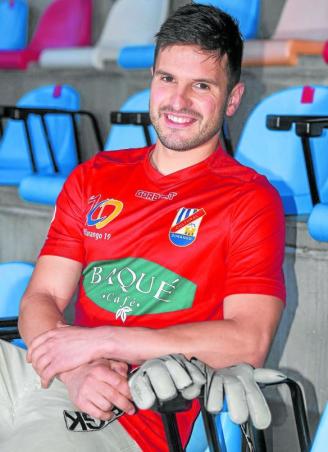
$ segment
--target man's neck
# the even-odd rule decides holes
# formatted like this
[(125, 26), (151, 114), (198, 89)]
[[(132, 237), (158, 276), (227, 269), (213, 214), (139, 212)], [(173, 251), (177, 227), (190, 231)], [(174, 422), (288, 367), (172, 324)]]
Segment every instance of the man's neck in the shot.
[(209, 157), (217, 148), (219, 140), (210, 147), (206, 147), (183, 151), (177, 151), (169, 149), (163, 146), (158, 140), (151, 155), (151, 163), (162, 175), (167, 175), (186, 168), (197, 164)]

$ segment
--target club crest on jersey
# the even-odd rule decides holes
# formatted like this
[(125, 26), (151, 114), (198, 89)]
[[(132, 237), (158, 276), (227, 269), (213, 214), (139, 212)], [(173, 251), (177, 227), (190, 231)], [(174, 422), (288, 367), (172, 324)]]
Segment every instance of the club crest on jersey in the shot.
[(169, 231), (169, 238), (171, 242), (175, 245), (180, 247), (184, 247), (189, 245), (193, 243), (196, 239), (199, 229), (201, 223), (203, 218), (207, 214), (203, 208), (199, 209), (195, 208), (186, 208), (184, 207), (179, 209)]

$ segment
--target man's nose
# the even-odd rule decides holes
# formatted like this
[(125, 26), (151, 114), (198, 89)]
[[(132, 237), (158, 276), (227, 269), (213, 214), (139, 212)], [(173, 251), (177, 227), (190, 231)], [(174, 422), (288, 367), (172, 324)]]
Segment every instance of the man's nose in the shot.
[(189, 88), (187, 87), (181, 86), (177, 86), (172, 93), (171, 97), (171, 101), (170, 103), (172, 107), (173, 107), (175, 111), (178, 111), (184, 108), (188, 108), (191, 107), (192, 101), (190, 94)]

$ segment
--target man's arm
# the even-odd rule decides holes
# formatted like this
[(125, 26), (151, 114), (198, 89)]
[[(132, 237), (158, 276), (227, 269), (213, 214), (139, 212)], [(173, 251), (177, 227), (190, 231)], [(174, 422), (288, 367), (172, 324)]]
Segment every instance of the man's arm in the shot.
[(140, 363), (148, 359), (171, 353), (183, 353), (187, 358), (196, 357), (215, 368), (224, 367), (242, 362), (246, 362), (256, 367), (262, 365), (268, 352), (283, 309), (283, 303), (278, 299), (272, 296), (253, 294), (239, 294), (227, 297), (224, 302), (224, 320), (193, 323), (174, 326), (157, 330), (141, 328), (108, 328), (108, 334), (104, 331), (104, 345), (101, 353), (105, 356), (110, 356), (114, 359), (120, 356), (128, 362)]
[[(30, 283), (21, 303), (19, 322), (19, 328), (22, 336), (28, 346), (41, 335), (58, 327), (58, 322), (64, 322), (63, 312), (74, 294), (81, 275), (82, 265), (78, 262), (67, 258), (52, 256), (42, 256), (38, 261)], [(130, 414), (134, 413), (134, 408), (130, 400), (130, 394), (127, 382), (127, 365), (121, 362), (109, 360), (90, 360), (85, 361), (84, 365), (77, 367), (72, 367), (66, 372), (55, 373), (66, 385), (70, 398), (78, 408), (100, 419), (109, 420), (113, 415), (111, 410), (114, 405)], [(84, 336), (88, 337), (87, 333), (92, 330), (85, 327)], [(66, 344), (67, 349), (70, 344)]]
[(49, 381), (58, 373), (80, 365), (89, 360), (103, 358), (125, 361), (131, 363), (140, 364), (146, 360), (172, 353), (181, 353), (188, 357), (194, 356), (215, 368), (224, 367), (243, 362), (258, 366), (262, 365), (268, 351), (283, 309), (283, 303), (275, 297), (263, 295), (239, 294), (226, 297), (224, 304), (224, 320), (184, 324), (156, 330), (157, 329), (130, 327), (131, 328), (105, 326), (89, 329), (77, 327), (57, 328), (35, 339), (31, 345), (29, 357), (37, 371), (43, 378), (45, 382)]
[(34, 338), (43, 333), (56, 327), (59, 321), (64, 322), (63, 312), (70, 301), (75, 291), (81, 275), (82, 264), (76, 261), (62, 257), (52, 256), (41, 256), (37, 263), (29, 285), (23, 297), (20, 308), (19, 321), (19, 330), (22, 337), (28, 346)]

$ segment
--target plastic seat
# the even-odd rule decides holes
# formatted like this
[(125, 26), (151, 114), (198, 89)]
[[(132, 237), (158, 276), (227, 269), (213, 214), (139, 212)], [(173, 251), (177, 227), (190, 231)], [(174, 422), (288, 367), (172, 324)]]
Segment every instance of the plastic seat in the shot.
[[(105, 150), (113, 150), (143, 147), (147, 145), (143, 131), (140, 126), (130, 125), (112, 125), (105, 144)], [(121, 107), (120, 111), (125, 112), (149, 112), (149, 102), (150, 90), (146, 89), (131, 96), (127, 100)], [(156, 134), (152, 126), (149, 126), (149, 130), (152, 142), (155, 143), (156, 139)]]
[(325, 0), (314, 0), (312, 3), (307, 0), (286, 0), (280, 18), (279, 22), (271, 39), (255, 40), (246, 41), (244, 47), (243, 62), (243, 66), (273, 65), (293, 65), (297, 64), (299, 55), (321, 55), (328, 35), (328, 2)]
[(327, 448), (328, 428), (328, 404), (326, 404), (325, 408), (321, 417), (320, 420), (314, 439), (310, 452), (326, 452)]
[(221, 9), (236, 19), (239, 25), (240, 30), (245, 40), (257, 37), (260, 15), (261, 4), (260, 0), (240, 0), (236, 1), (226, 0), (195, 0), (194, 3), (207, 5), (211, 5)]
[[(227, 411), (223, 411), (218, 415), (216, 417), (216, 428), (221, 447), (221, 449), (230, 452), (241, 452), (242, 438), (239, 425), (232, 422)], [(210, 452), (207, 441), (203, 420), (200, 414), (195, 421), (190, 439), (186, 448), (186, 452)]]
[(0, 318), (5, 317), (13, 317), (18, 315), (19, 309), (20, 301), (29, 281), (34, 268), (34, 265), (30, 263), (20, 262), (8, 262), (6, 263), (0, 263)]
[(154, 36), (162, 23), (168, 15), (169, 7), (169, 0), (140, 0), (132, 2), (129, 0), (116, 0), (110, 10), (100, 38), (94, 47), (89, 47), (82, 49), (77, 49), (73, 48), (62, 50), (45, 50), (41, 55), (40, 62), (41, 66), (48, 67), (93, 67), (97, 69), (103, 69), (106, 63), (117, 60), (119, 53), (121, 47), (129, 45), (141, 45), (153, 43)]
[[(256, 37), (257, 33), (260, 15), (260, 0), (245, 0), (236, 2), (232, 2), (229, 0), (200, 0), (193, 3), (212, 5), (222, 9), (237, 19), (242, 33), (245, 39)], [(118, 65), (125, 69), (144, 69), (153, 66), (155, 45), (151, 44), (143, 45), (126, 46), (121, 49), (118, 59)]]
[[(19, 120), (9, 120), (6, 125), (3, 136), (0, 142), (0, 185), (18, 185), (23, 178), (32, 174), (33, 169), (28, 149), (28, 142), (23, 123)], [(69, 117), (62, 115), (49, 115), (45, 119), (56, 158), (57, 164), (61, 172), (67, 174), (76, 166), (77, 162), (74, 133)], [(80, 98), (76, 90), (69, 86), (50, 85), (35, 89), (24, 95), (16, 105), (20, 107), (51, 108), (74, 110), (79, 108)], [(39, 173), (48, 175), (54, 172), (48, 149), (44, 130), (41, 125), (40, 117), (31, 115), (27, 121), (36, 168)]]
[[(18, 317), (20, 302), (30, 279), (34, 268), (34, 264), (23, 262), (9, 262), (0, 264), (0, 319), (11, 317)], [(24, 342), (20, 339), (16, 339), (12, 341), (19, 347), (26, 348)]]
[(328, 64), (328, 41), (326, 41), (324, 46), (323, 53), (323, 57), (324, 61)]
[(26, 49), (17, 51), (0, 51), (0, 69), (26, 69), (30, 63), (37, 61), (42, 50), (49, 48), (57, 48), (77, 46), (85, 46), (90, 45), (91, 39), (92, 11), (92, 0), (54, 0), (45, 10), (37, 25), (35, 32), (30, 43)]
[(0, 50), (20, 50), (26, 48), (28, 33), (28, 22), (29, 8), (26, 0), (2, 0), (0, 3)]
[[(328, 86), (314, 86), (312, 87), (294, 87), (275, 93), (261, 101), (250, 114), (242, 132), (235, 154), (235, 158), (242, 163), (253, 168), (260, 173), (265, 175), (280, 193), (286, 214), (309, 214), (313, 208), (301, 140), (295, 133), (294, 126), (289, 131), (271, 131), (266, 126), (266, 118), (267, 114), (292, 115), (320, 115), (327, 114), (328, 96)], [(312, 158), (320, 199), (328, 198), (328, 193), (323, 197), (328, 176), (327, 130), (319, 137), (311, 138)]]

